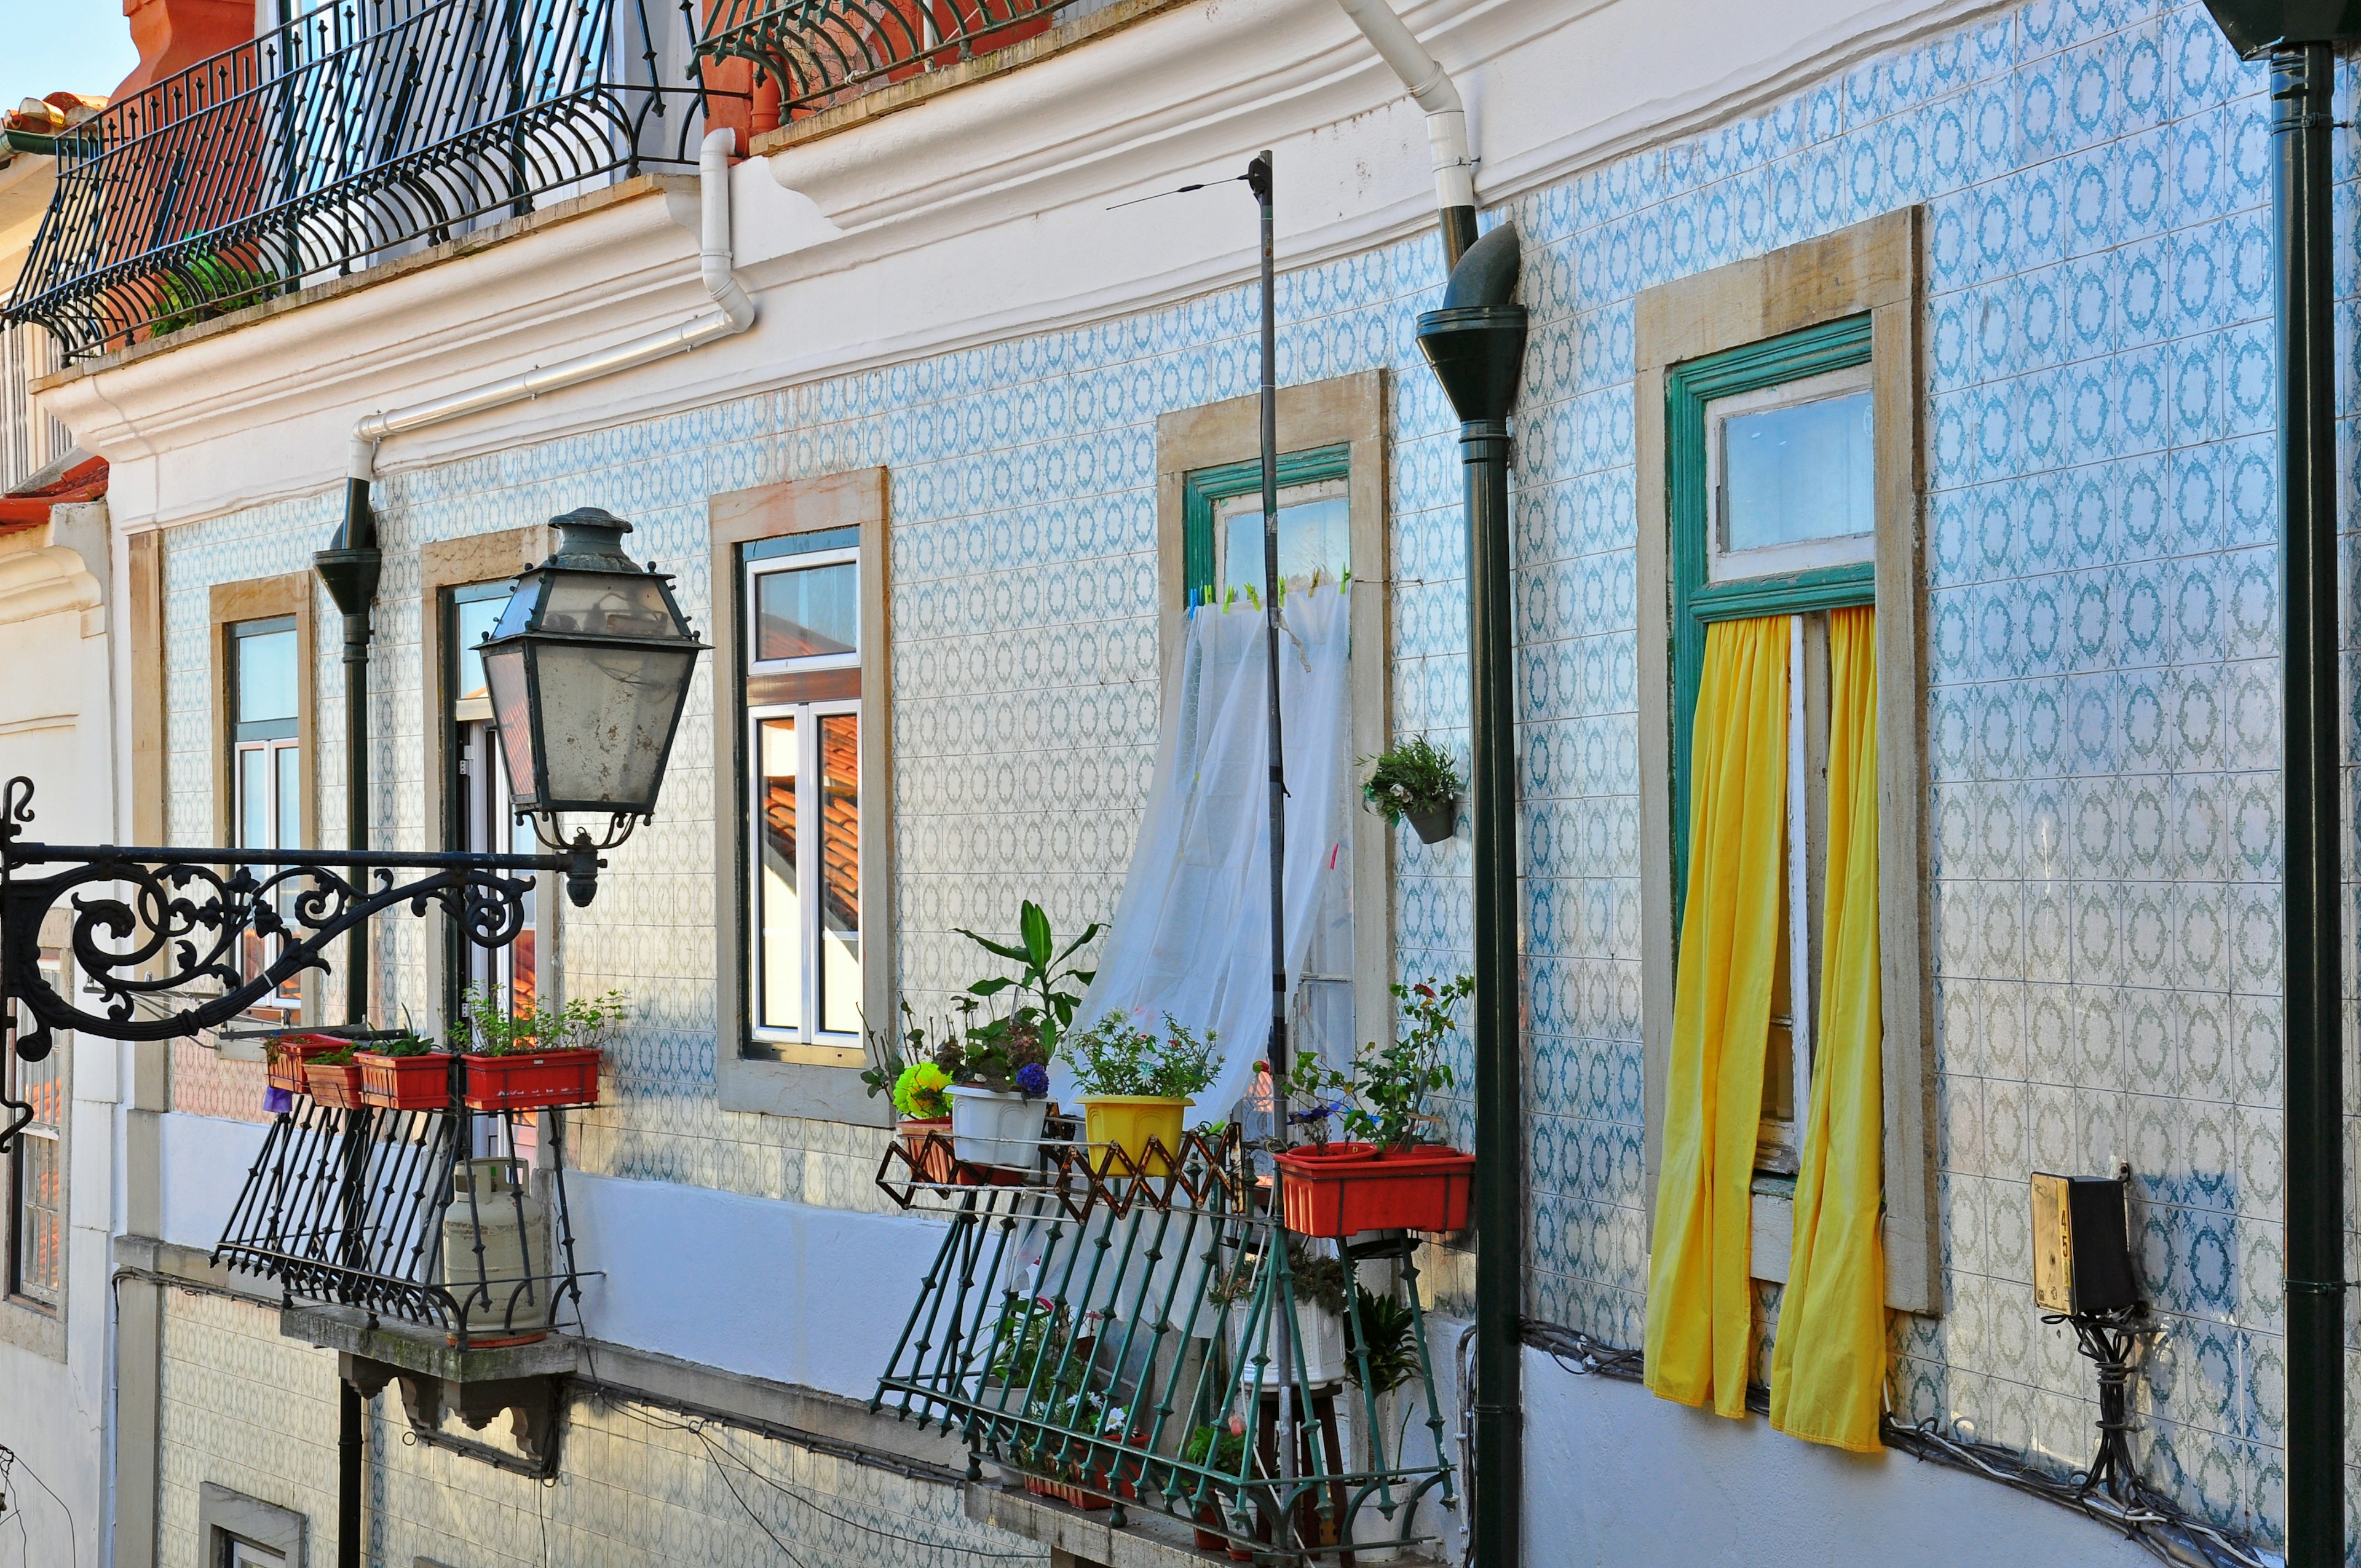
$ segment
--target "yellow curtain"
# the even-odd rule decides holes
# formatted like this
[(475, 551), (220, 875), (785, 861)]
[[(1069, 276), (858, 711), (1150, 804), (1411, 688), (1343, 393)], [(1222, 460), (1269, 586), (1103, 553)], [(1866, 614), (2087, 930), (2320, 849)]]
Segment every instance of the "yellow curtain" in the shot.
[(1864, 607), (1833, 611), (1829, 619), (1830, 692), (1828, 839), (1820, 1003), (1808, 1126), (1795, 1195), (1792, 1260), (1773, 1349), (1771, 1420), (1793, 1435), (1857, 1452), (1874, 1452), (1887, 1363), (1882, 1241), (1882, 1048), (1874, 613)]
[(1789, 625), (1784, 616), (1713, 623), (1708, 629), (1693, 729), (1688, 867), (1658, 1190), (1651, 1253), (1644, 1345), (1646, 1381), (1659, 1397), (1742, 1416), (1751, 1362), (1750, 1199), (1780, 924), (1785, 801)]

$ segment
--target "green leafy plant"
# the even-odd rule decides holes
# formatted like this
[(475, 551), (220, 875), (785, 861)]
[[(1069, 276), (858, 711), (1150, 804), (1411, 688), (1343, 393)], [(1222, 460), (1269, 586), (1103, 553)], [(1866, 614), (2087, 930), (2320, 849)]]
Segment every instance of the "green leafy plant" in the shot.
[[(1320, 1102), (1324, 1095), (1338, 1095), (1347, 1133), (1389, 1150), (1410, 1147), (1419, 1125), (1427, 1119), (1423, 1107), (1428, 1094), (1455, 1082), (1452, 1068), (1441, 1058), (1443, 1044), (1455, 1026), (1455, 1011), (1474, 991), (1474, 976), (1465, 973), (1441, 984), (1392, 985), (1392, 994), (1404, 1004), (1410, 1025), (1391, 1046), (1365, 1045), (1349, 1075), (1308, 1053), (1296, 1058), (1288, 1080), (1290, 1094)], [(1321, 1132), (1325, 1112), (1314, 1124), (1315, 1136)]]
[(963, 1038), (948, 1041), (937, 1055), (936, 1063), (959, 1085), (1038, 1097), (1048, 1091), (1047, 1066), (1050, 1054), (1039, 1014), (1030, 1007), (1020, 1007), (1009, 1014), (967, 1028)]
[(1151, 1032), (1134, 1026), (1123, 1013), (1110, 1011), (1068, 1043), (1077, 1083), (1084, 1094), (1145, 1096), (1186, 1099), (1213, 1082), (1217, 1031), (1208, 1030), (1202, 1039), (1167, 1013), (1162, 1016), (1167, 1036), (1160, 1043)]
[[(1389, 1296), (1378, 1296), (1364, 1287), (1356, 1286), (1356, 1315), (1345, 1318), (1348, 1357), (1345, 1376), (1357, 1386), (1367, 1387), (1373, 1394), (1384, 1395), (1410, 1381), (1420, 1370), (1414, 1316), (1410, 1308)], [(1366, 1346), (1368, 1382), (1364, 1385), (1360, 1351)]]
[(1290, 1281), (1298, 1306), (1313, 1306), (1333, 1314), (1342, 1315), (1345, 1308), (1347, 1277), (1342, 1260), (1334, 1256), (1312, 1254), (1290, 1238)]
[(354, 1044), (347, 1044), (337, 1048), (308, 1058), (307, 1065), (330, 1066), (345, 1066), (353, 1064), (358, 1047)]
[(390, 1037), (360, 1043), (357, 1049), (377, 1055), (392, 1058), (406, 1058), (432, 1054), (439, 1048), (434, 1043), (411, 1030), (406, 1029)]
[(1421, 816), (1444, 806), (1465, 792), (1466, 784), (1452, 756), (1422, 735), (1396, 743), (1374, 759), (1360, 759), (1373, 769), (1362, 788), (1367, 806), (1382, 814), (1389, 825), (1400, 824), (1405, 817)]
[(1201, 1424), (1192, 1430), (1183, 1446), (1180, 1456), (1183, 1463), (1233, 1476), (1243, 1474), (1246, 1463), (1246, 1441), (1241, 1419), (1234, 1417), (1230, 1425)]
[(555, 1010), (537, 1006), (526, 1014), (514, 1014), (487, 988), (470, 987), (463, 996), (460, 1020), (452, 1028), (452, 1045), (464, 1054), (494, 1057), (565, 1049), (601, 1048), (615, 1028), (630, 1016), (627, 994), (613, 990), (598, 996), (571, 999)]
[(967, 989), (973, 997), (989, 998), (1016, 988), (1026, 1000), (1014, 1016), (1031, 1012), (1041, 1040), (1044, 1063), (1055, 1057), (1060, 1036), (1071, 1021), (1075, 1010), (1096, 973), (1072, 963), (1072, 956), (1099, 934), (1103, 927), (1094, 921), (1078, 937), (1060, 948), (1045, 911), (1028, 899), (1021, 904), (1018, 944), (1002, 944), (961, 927), (958, 931), (992, 954), (1017, 964), (1023, 972), (1016, 976), (994, 976), (973, 983)]
[(900, 1007), (906, 1027), (898, 1036), (873, 1030), (867, 1032), (867, 1047), (872, 1064), (860, 1073), (868, 1097), (889, 1093), (897, 1108), (902, 1109), (901, 1094), (914, 1066), (934, 1062), (945, 1047), (955, 1047), (961, 1037), (957, 1028), (948, 1024), (921, 1025), (906, 1000)]
[(287, 285), (276, 273), (240, 267), (212, 251), (191, 257), (177, 271), (161, 280), (158, 313), (151, 322), (152, 335), (160, 336), (192, 324), (214, 319), (285, 291)]

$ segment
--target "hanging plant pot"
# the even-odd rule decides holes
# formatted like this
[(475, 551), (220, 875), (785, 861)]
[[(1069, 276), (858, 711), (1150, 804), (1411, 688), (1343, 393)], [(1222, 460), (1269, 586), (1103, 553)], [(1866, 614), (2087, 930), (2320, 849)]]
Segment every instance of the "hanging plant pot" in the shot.
[(434, 1052), (397, 1058), (371, 1052), (357, 1052), (354, 1060), (360, 1072), (360, 1090), (363, 1104), (380, 1109), (427, 1111), (447, 1109), (451, 1099), (451, 1068), (455, 1058), (450, 1052)]
[(336, 1109), (353, 1109), (361, 1106), (360, 1069), (357, 1063), (325, 1064), (308, 1060), (303, 1066), (304, 1089), (320, 1106)]
[(1027, 1170), (1036, 1168), (1049, 1102), (1015, 1092), (1001, 1092), (970, 1085), (956, 1085), (944, 1091), (952, 1102), (951, 1129), (957, 1160), (972, 1165), (1003, 1167)]
[(948, 1137), (951, 1131), (951, 1119), (947, 1116), (936, 1118), (905, 1118), (898, 1121), (897, 1131), (910, 1163), (914, 1181), (948, 1184), (952, 1179), (950, 1151), (939, 1141), (928, 1146), (929, 1134)]
[[(1165, 1155), (1179, 1151), (1185, 1115), (1194, 1101), (1184, 1097), (1129, 1095), (1084, 1095), (1080, 1098), (1085, 1111), (1085, 1139), (1090, 1145), (1119, 1147), (1134, 1168), (1147, 1175), (1160, 1177), (1169, 1174), (1172, 1166)], [(1102, 1157), (1102, 1170), (1114, 1168), (1113, 1158)], [(1149, 1149), (1150, 1141), (1160, 1146), (1163, 1155)]]
[(1422, 842), (1430, 845), (1442, 842), (1455, 836), (1458, 800), (1455, 797), (1422, 811), (1405, 813), (1406, 817)]
[(600, 1050), (583, 1048), (519, 1053), (496, 1057), (468, 1056), (463, 1101), (471, 1109), (487, 1112), (583, 1107), (598, 1103)]
[(1474, 1156), (1444, 1146), (1420, 1145), (1382, 1151), (1368, 1144), (1346, 1143), (1285, 1150), (1274, 1157), (1286, 1173), (1283, 1209), (1286, 1229), (1303, 1235), (1335, 1239), (1366, 1231), (1397, 1229), (1444, 1232), (1464, 1229), (1467, 1223), (1475, 1163)]
[(270, 1087), (294, 1092), (306, 1091), (305, 1062), (310, 1058), (340, 1049), (351, 1042), (329, 1036), (315, 1034), (289, 1034), (269, 1041), (267, 1056), (267, 1081)]

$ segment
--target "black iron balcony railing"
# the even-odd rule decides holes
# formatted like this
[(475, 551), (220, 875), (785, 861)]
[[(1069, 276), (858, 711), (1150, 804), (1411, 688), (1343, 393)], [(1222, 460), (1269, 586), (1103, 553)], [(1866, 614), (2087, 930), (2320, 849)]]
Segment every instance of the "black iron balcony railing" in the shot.
[(1046, 31), (1077, 0), (712, 0), (697, 52), (708, 60), (741, 59), (751, 61), (761, 79), (777, 83), (783, 115), (812, 110), (875, 84), (901, 81), (1022, 41)]
[(645, 0), (331, 0), (264, 36), (133, 93), (59, 138), (59, 187), (0, 323), (40, 323), (70, 359), (108, 350), (368, 266), (418, 242), (440, 243), (478, 223), (527, 213), (536, 199), (648, 165), (692, 163), (708, 96), (690, 68), (671, 82), (657, 80), (662, 60), (686, 56), (691, 16), (685, 0), (670, 40), (653, 34)]
[(545, 1182), (534, 1182), (528, 1160), (518, 1157), (519, 1114), (328, 1108), (305, 1100), (273, 1121), (213, 1256), (214, 1261), (277, 1282), (287, 1303), (336, 1305), (440, 1332), (460, 1350), (578, 1325), (580, 1288), (564, 1179), (563, 1116), (544, 1114), (540, 1119), (550, 1158)]
[(1133, 1509), (1150, 1509), (1191, 1526), (1202, 1547), (1228, 1546), (1266, 1564), (1353, 1563), (1355, 1552), (1433, 1542), (1419, 1527), (1421, 1502), (1455, 1503), (1420, 1292), (1412, 1235), (1377, 1233), (1340, 1247), (1286, 1234), (1238, 1135), (1186, 1135), (1177, 1154), (1153, 1146), (1137, 1164), (1053, 1124), (1038, 1169), (962, 1166), (942, 1134), (888, 1149), (878, 1181), (899, 1203), (947, 1209), (951, 1222), (872, 1404), (964, 1434), (977, 1477), (986, 1459), (1024, 1477), (1027, 1486), (1084, 1508), (1106, 1508), (1119, 1528)]

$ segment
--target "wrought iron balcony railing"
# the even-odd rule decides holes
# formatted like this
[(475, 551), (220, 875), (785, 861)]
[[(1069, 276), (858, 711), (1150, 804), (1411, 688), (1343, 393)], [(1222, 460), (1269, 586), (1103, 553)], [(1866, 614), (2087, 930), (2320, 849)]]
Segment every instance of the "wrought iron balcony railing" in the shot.
[(777, 83), (783, 115), (813, 110), (877, 83), (898, 82), (1015, 44), (1044, 32), (1077, 0), (712, 0), (697, 52), (708, 60), (740, 59), (752, 62), (759, 80)]
[[(271, 32), (127, 96), (60, 137), (58, 189), (1, 322), (43, 324), (69, 358), (87, 356), (314, 283), (530, 209), (537, 199), (649, 165), (692, 163), (708, 96), (686, 57), (690, 12), (683, 0), (675, 38), (652, 33), (647, 0), (328, 0)], [(677, 81), (658, 80), (666, 57), (684, 60)]]
[(214, 1252), (214, 1261), (277, 1282), (289, 1304), (324, 1303), (367, 1311), (373, 1328), (384, 1319), (440, 1332), (463, 1352), (473, 1343), (509, 1341), (578, 1323), (580, 1290), (564, 1179), (563, 1115), (541, 1117), (552, 1161), (544, 1194), (534, 1193), (526, 1161), (518, 1157), (519, 1114), (326, 1108), (307, 1101), (274, 1119)]
[[(962, 1166), (940, 1134), (888, 1150), (878, 1180), (899, 1203), (948, 1209), (951, 1222), (872, 1405), (963, 1433), (974, 1477), (986, 1459), (1026, 1477), (1025, 1485), (1081, 1507), (1159, 1512), (1193, 1528), (1201, 1546), (1228, 1545), (1266, 1563), (1352, 1563), (1354, 1552), (1433, 1541), (1417, 1528), (1421, 1502), (1455, 1503), (1419, 1289), (1413, 1236), (1383, 1233), (1339, 1248), (1287, 1234), (1235, 1129), (1219, 1138), (1189, 1134), (1177, 1154), (1153, 1148), (1136, 1165), (1108, 1148), (1051, 1140), (1036, 1171)], [(1290, 1388), (1295, 1442), (1281, 1441), (1281, 1387)]]

